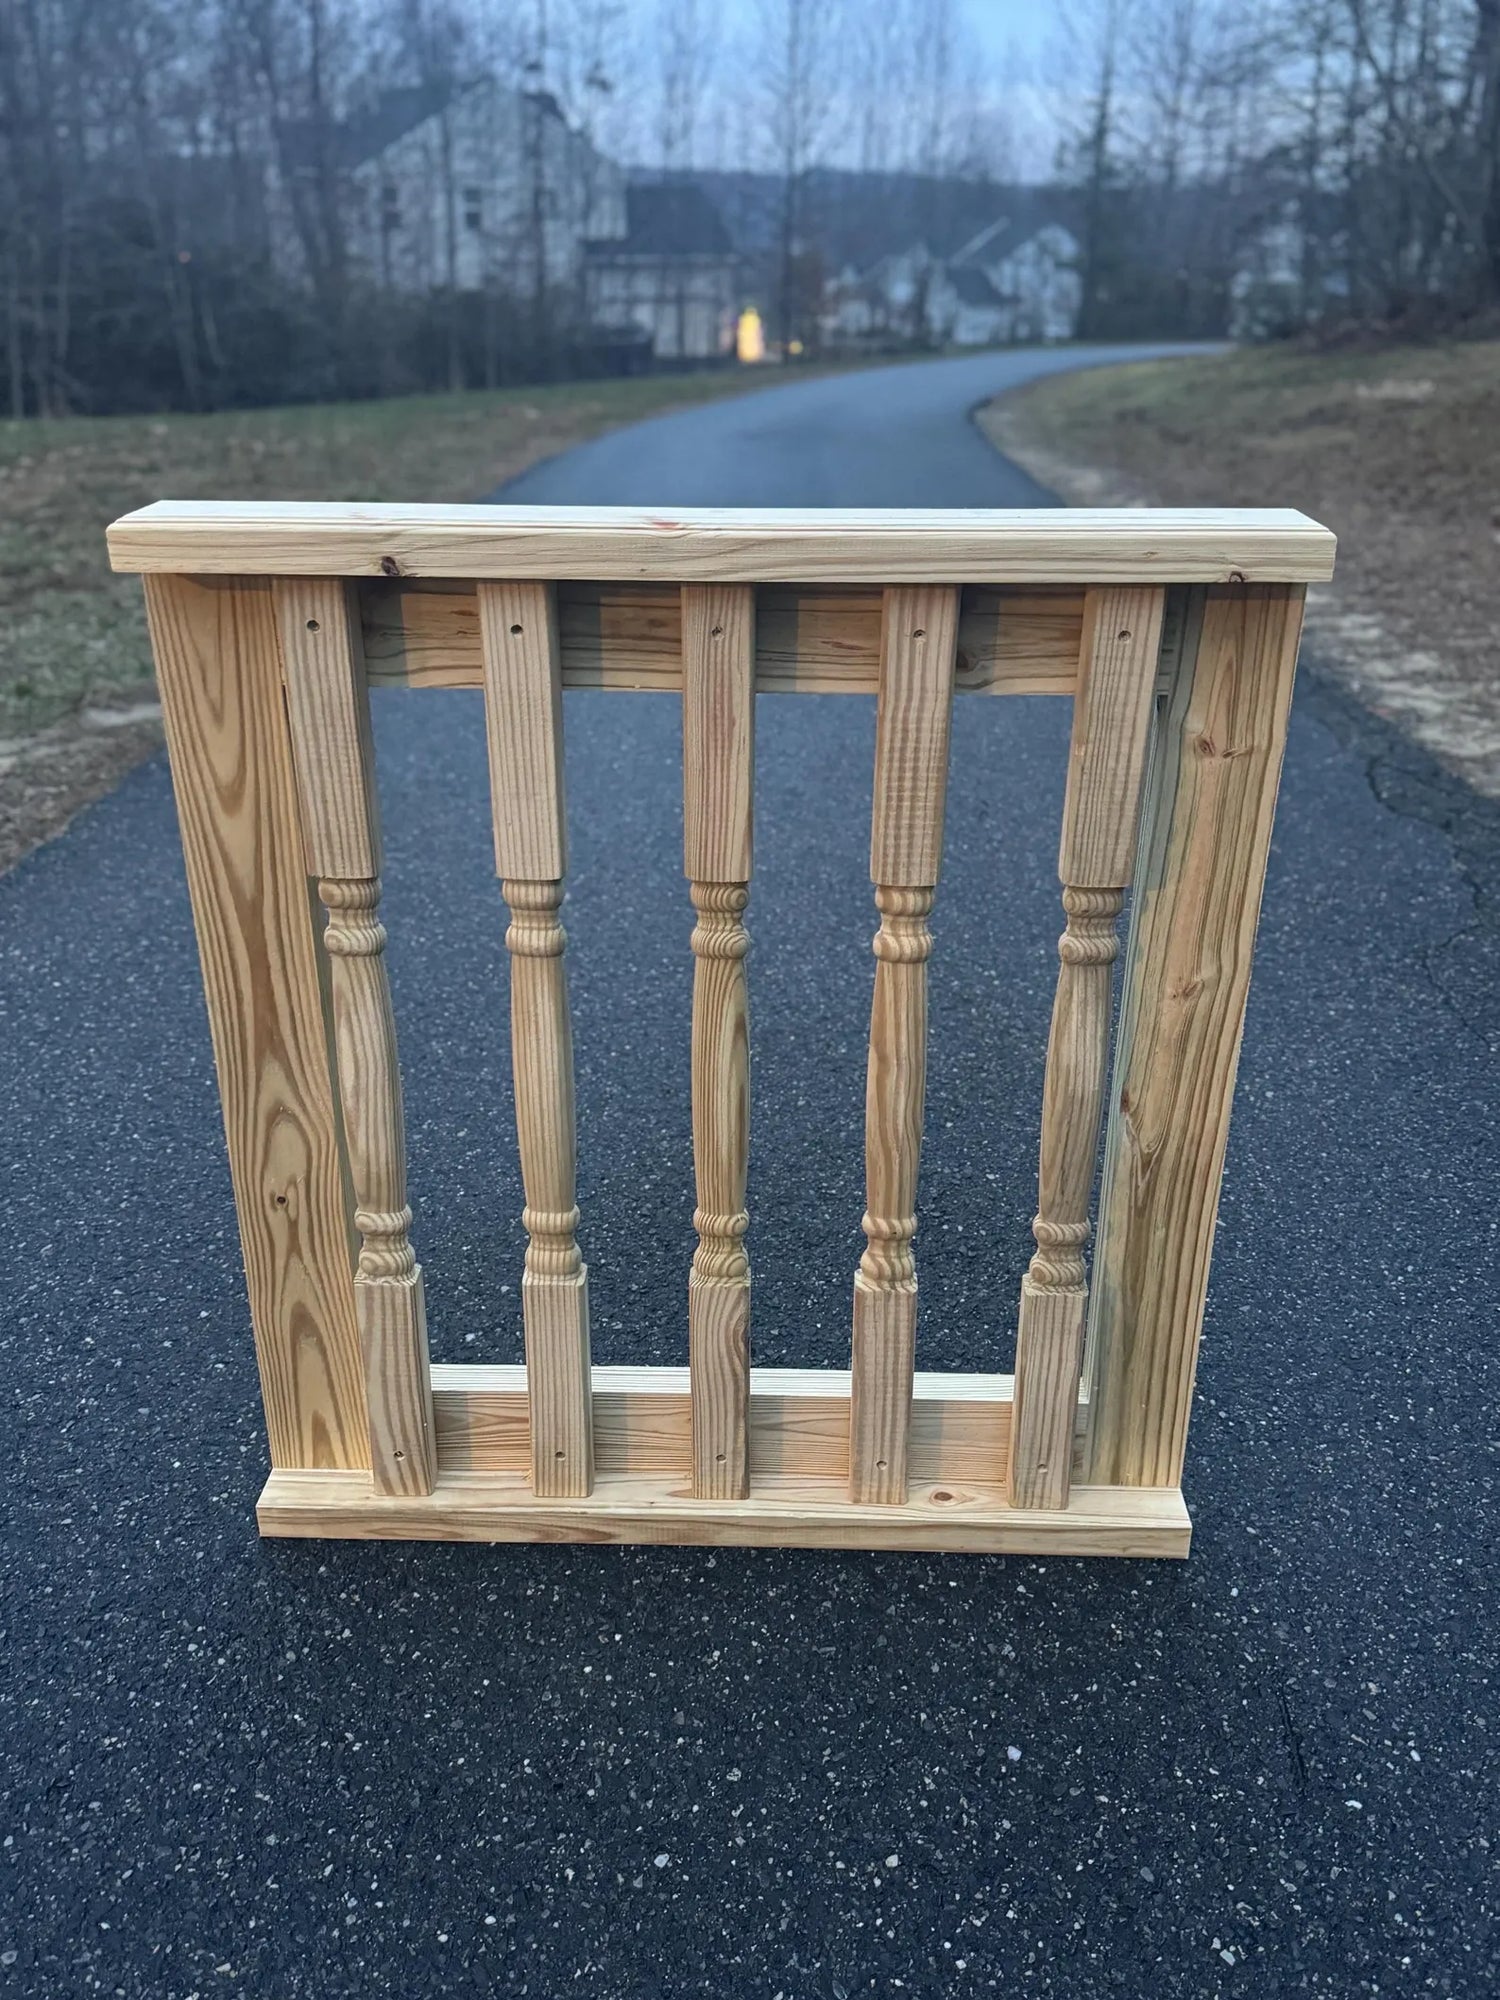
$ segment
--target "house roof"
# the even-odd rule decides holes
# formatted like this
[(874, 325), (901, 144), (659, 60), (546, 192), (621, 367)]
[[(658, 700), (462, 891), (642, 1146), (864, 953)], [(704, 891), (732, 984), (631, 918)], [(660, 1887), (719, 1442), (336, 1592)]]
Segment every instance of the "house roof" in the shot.
[[(463, 82), (447, 77), (387, 88), (338, 123), (324, 129), (331, 132), (335, 163), (348, 170), (378, 157), (405, 136), (471, 93), (499, 88), (492, 76), (480, 75)], [(318, 160), (318, 130), (313, 121), (303, 119), (288, 127), (287, 142), (291, 165), (311, 165)], [(518, 96), (539, 108), (543, 116), (565, 123), (564, 114), (551, 92), (525, 91)]]
[(626, 233), (623, 238), (603, 239), (589, 246), (598, 253), (627, 256), (732, 256), (735, 250), (721, 214), (702, 188), (689, 182), (631, 184), (626, 188)]
[(946, 277), (960, 303), (969, 307), (992, 307), (1002, 304), (1000, 296), (988, 277), (979, 269), (957, 264), (946, 267)]

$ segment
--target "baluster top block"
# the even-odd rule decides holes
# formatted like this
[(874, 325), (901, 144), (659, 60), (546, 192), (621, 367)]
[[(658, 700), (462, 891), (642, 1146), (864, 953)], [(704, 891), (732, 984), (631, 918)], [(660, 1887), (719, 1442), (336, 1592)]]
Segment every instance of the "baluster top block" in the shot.
[(1310, 583), (1332, 575), (1335, 541), (1330, 531), (1293, 509), (836, 510), (750, 509), (643, 510), (623, 508), (161, 501), (119, 519), (108, 531), (115, 571), (240, 575), (394, 576), (501, 580), (650, 579), (685, 582), (1004, 583)]

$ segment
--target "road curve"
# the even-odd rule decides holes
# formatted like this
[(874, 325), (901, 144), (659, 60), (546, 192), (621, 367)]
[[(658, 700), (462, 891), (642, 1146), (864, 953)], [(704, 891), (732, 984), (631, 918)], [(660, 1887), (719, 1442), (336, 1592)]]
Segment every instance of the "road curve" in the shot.
[(1045, 375), (1132, 359), (1212, 350), (1184, 346), (1097, 347), (1031, 349), (877, 368), (792, 381), (656, 418), (609, 434), (526, 471), (492, 497), (521, 503), (669, 506), (1038, 506), (1056, 504), (1053, 496), (992, 448), (971, 420), (971, 411), (990, 398)]

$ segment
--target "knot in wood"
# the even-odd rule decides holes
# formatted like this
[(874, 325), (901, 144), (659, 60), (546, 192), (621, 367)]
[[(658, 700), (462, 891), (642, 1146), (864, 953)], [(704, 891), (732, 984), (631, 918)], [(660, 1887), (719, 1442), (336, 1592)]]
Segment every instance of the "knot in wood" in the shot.
[(401, 1283), (415, 1275), (416, 1264), (408, 1233), (412, 1219), (410, 1207), (389, 1211), (355, 1209), (354, 1224), (362, 1239), (356, 1274), (362, 1281), (380, 1283)]
[(860, 1225), (868, 1240), (860, 1261), (859, 1274), (869, 1289), (890, 1290), (914, 1290), (916, 1282), (915, 1260), (911, 1247), (918, 1219), (913, 1215), (892, 1218), (878, 1217), (866, 1211)]

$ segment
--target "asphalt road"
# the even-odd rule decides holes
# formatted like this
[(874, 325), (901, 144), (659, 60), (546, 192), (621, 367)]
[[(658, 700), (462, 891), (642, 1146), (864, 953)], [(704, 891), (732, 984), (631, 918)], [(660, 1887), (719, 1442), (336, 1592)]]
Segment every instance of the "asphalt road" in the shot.
[[(1495, 813), (1309, 676), (1298, 702), (1251, 1002), (1187, 1481), (1197, 1540), (1186, 1566), (767, 1552), (259, 1544), (251, 1513), (265, 1464), (230, 1199), (167, 774), (159, 758), (0, 883), (0, 1129), (5, 1133), (0, 1338), (6, 1393), (0, 1989), (21, 1996), (579, 1995), (586, 2000), (850, 2000), (854, 1995), (1488, 1996), (1497, 1985), (1495, 1602), (1497, 842)], [(1059, 703), (964, 704), (936, 929), (921, 1343), (928, 1364), (1003, 1365), (1031, 1210), (1040, 1065), (1059, 921), (1052, 870), (1067, 721)], [(752, 971), (758, 1356), (838, 1361), (859, 1237), (859, 1136), (871, 910), (864, 863), (873, 723), (866, 702), (763, 702)], [(674, 704), (579, 694), (567, 699), (583, 1209), (601, 1358), (680, 1359), (690, 1208), (687, 904), (680, 872)], [(393, 693), (378, 700), (393, 972), (407, 1080), (417, 1230), (439, 1358), (515, 1358), (520, 1204), (506, 1075), (502, 916), (489, 870), (478, 698)], [(527, 477), (525, 497), (966, 502), (1034, 497), (966, 428), (964, 410), (1028, 361), (988, 358), (808, 383), (642, 426)]]

